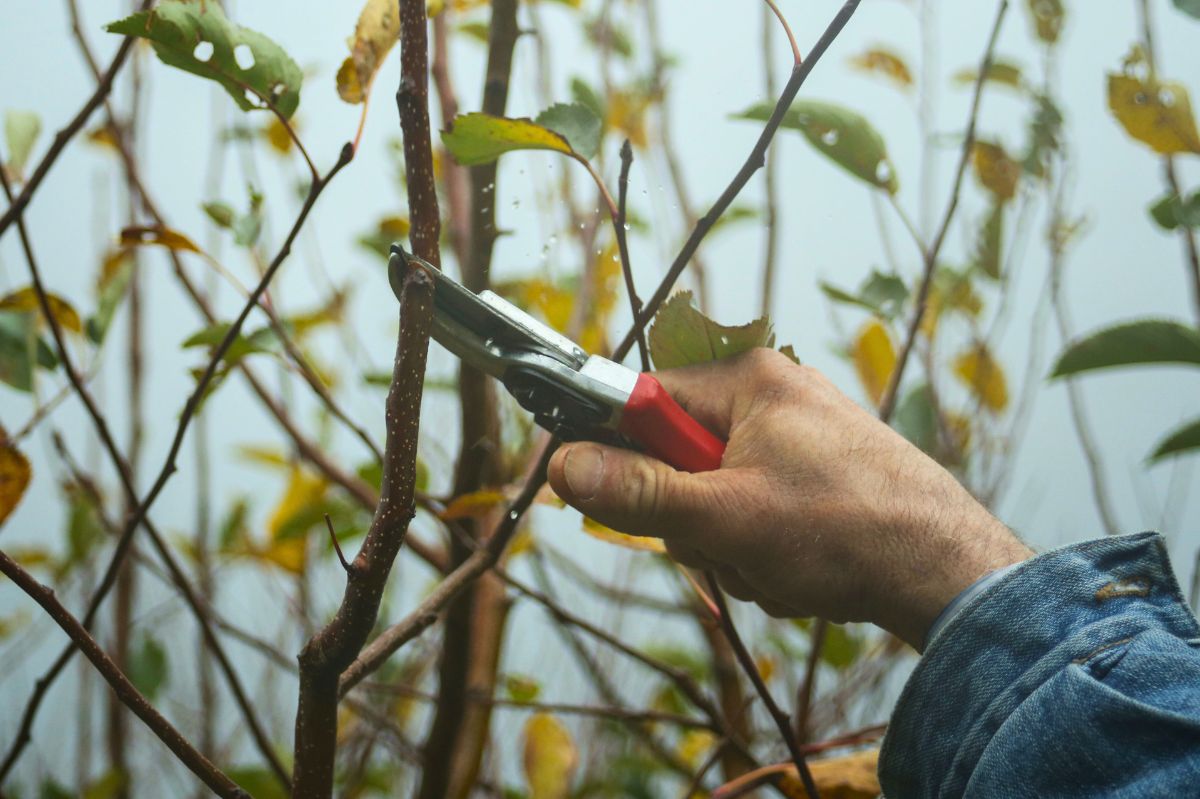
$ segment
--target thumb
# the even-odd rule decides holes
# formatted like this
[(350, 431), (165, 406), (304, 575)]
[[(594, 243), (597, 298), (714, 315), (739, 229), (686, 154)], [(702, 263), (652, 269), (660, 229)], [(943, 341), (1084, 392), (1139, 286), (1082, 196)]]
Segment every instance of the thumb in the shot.
[(688, 531), (694, 521), (705, 516), (707, 490), (700, 476), (678, 471), (656, 459), (628, 450), (586, 442), (562, 445), (549, 462), (547, 474), (550, 484), (559, 497), (588, 516), (618, 531), (638, 535), (670, 538)]

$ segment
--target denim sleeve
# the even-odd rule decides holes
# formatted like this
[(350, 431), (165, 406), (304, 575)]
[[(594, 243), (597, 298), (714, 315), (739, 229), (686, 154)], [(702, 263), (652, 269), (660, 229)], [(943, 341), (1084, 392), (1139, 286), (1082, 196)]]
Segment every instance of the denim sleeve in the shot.
[(1050, 552), (1025, 562), (967, 603), (935, 638), (904, 689), (892, 718), (880, 758), (880, 782), (887, 797), (1155, 797), (1200, 796), (1200, 628), (1183, 600), (1160, 535), (1145, 533), (1086, 542)]

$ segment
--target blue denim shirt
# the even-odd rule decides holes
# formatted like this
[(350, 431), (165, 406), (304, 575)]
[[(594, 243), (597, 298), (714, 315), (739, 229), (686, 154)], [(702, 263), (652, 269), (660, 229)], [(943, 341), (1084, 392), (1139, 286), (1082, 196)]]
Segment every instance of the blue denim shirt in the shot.
[(1081, 543), (1043, 554), (1017, 566), (968, 602), (937, 634), (902, 692), (883, 745), (879, 768), (882, 787), (887, 797), (1200, 797), (1200, 627), (1184, 602), (1160, 535), (1145, 533)]

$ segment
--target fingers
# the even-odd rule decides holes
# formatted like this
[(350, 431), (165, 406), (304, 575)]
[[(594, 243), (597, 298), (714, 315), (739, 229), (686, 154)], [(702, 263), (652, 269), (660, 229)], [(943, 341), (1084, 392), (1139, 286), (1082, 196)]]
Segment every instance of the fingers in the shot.
[(563, 445), (551, 459), (547, 472), (550, 485), (564, 501), (605, 525), (626, 533), (669, 538), (678, 535), (686, 535), (715, 514), (709, 482), (699, 476), (677, 471), (656, 459), (634, 452), (587, 442)]
[(734, 419), (747, 400), (766, 388), (774, 389), (799, 367), (786, 357), (775, 351), (763, 348), (757, 348), (734, 357), (698, 365), (656, 372), (655, 376), (679, 404), (691, 415), (717, 435), (728, 438)]

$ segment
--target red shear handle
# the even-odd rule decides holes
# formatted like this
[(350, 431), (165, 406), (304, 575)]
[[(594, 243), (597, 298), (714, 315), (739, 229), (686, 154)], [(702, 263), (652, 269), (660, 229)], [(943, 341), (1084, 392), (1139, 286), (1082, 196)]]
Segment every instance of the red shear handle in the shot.
[(719, 468), (726, 445), (685, 412), (653, 376), (643, 373), (639, 377), (622, 413), (619, 431), (637, 442), (651, 455), (682, 471), (693, 472), (711, 471)]

